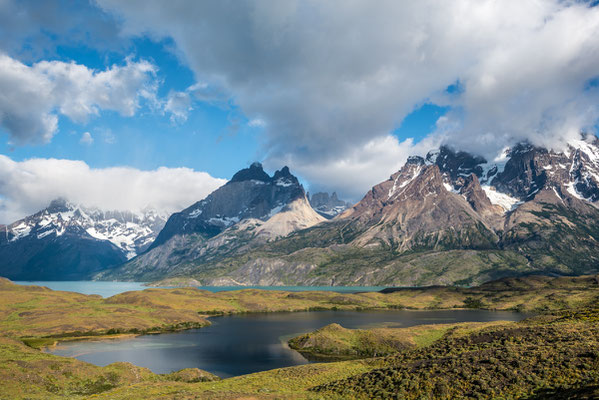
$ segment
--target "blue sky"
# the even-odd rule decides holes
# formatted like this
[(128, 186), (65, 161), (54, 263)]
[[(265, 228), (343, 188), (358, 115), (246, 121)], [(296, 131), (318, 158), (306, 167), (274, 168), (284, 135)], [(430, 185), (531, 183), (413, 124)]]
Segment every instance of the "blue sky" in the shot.
[[(144, 105), (134, 117), (123, 116), (113, 111), (103, 111), (97, 116), (90, 117), (88, 123), (77, 123), (64, 116), (59, 116), (58, 131), (50, 143), (17, 145), (12, 144), (6, 130), (2, 130), (0, 152), (18, 161), (30, 158), (59, 158), (82, 160), (92, 167), (129, 166), (145, 170), (160, 167), (186, 167), (208, 172), (213, 176), (227, 178), (239, 169), (262, 157), (259, 151), (258, 139), (260, 128), (248, 126), (247, 120), (237, 107), (224, 108), (217, 105), (195, 102), (186, 122), (172, 123), (168, 114)], [(157, 96), (164, 99), (172, 91), (182, 91), (195, 83), (193, 72), (187, 67), (168, 49), (174, 45), (168, 40), (154, 41), (146, 37), (127, 41), (119, 52), (93, 48), (93, 43), (56, 46), (56, 54), (44, 60), (57, 60), (69, 63), (74, 62), (95, 70), (104, 70), (115, 64), (123, 64), (126, 57), (148, 60), (158, 67), (157, 78), (160, 82)], [(88, 145), (80, 143), (81, 135), (85, 132), (90, 132), (94, 142)]]
[[(161, 166), (172, 167), (188, 167), (209, 173), (214, 176), (226, 178), (255, 160), (263, 161), (267, 149), (261, 139), (264, 127), (248, 125), (248, 119), (232, 97), (225, 106), (195, 100), (186, 120), (173, 123), (169, 114), (143, 104), (134, 117), (122, 116), (118, 112), (102, 110), (98, 115), (93, 115), (84, 123), (76, 122), (63, 115), (59, 115), (57, 132), (49, 143), (28, 143), (15, 145), (6, 129), (0, 125), (0, 153), (7, 155), (17, 162), (32, 158), (61, 158), (84, 161), (93, 168), (103, 168), (113, 166), (129, 166), (141, 169), (153, 169)], [(147, 60), (157, 67), (157, 98), (164, 99), (172, 92), (182, 92), (197, 82), (194, 73), (182, 58), (172, 38), (147, 35), (128, 37), (116, 35), (120, 25), (120, 19), (103, 10), (94, 3), (65, 1), (60, 0), (47, 3), (57, 15), (72, 19), (72, 25), (66, 24), (68, 28), (54, 31), (50, 28), (57, 21), (37, 21), (39, 26), (29, 26), (31, 33), (18, 42), (10, 43), (9, 50), (24, 63), (30, 66), (36, 62), (53, 60), (79, 64), (96, 71), (105, 70), (113, 65), (123, 65), (127, 57), (137, 60)], [(389, 132), (400, 139), (413, 138), (417, 141), (434, 131), (437, 119), (447, 111), (447, 107), (426, 104), (418, 107), (402, 121), (396, 121), (395, 127), (389, 126)], [(36, 7), (35, 2), (23, 2), (18, 9), (30, 12)], [(85, 132), (89, 132), (94, 142), (85, 144), (79, 141)], [(92, 27), (100, 21), (103, 25), (96, 29), (86, 27), (80, 21), (92, 20)], [(43, 47), (35, 49), (37, 42), (43, 42)], [(109, 31), (99, 36), (97, 29)]]
[[(232, 102), (227, 107), (196, 101), (185, 122), (173, 123), (169, 114), (144, 105), (134, 117), (122, 116), (113, 111), (103, 111), (97, 116), (92, 116), (87, 123), (75, 123), (65, 116), (59, 116), (58, 131), (49, 144), (11, 145), (8, 133), (4, 129), (0, 148), (0, 152), (17, 161), (33, 158), (59, 158), (82, 160), (92, 167), (129, 166), (141, 169), (154, 169), (161, 166), (172, 167), (186, 167), (208, 172), (213, 176), (227, 178), (256, 160), (263, 161), (264, 151), (260, 141), (262, 127), (251, 127), (241, 109)], [(84, 44), (77, 43), (57, 45), (53, 55), (43, 59), (78, 63), (95, 70), (105, 70), (114, 64), (121, 65), (126, 57), (148, 60), (158, 67), (157, 79), (161, 82), (157, 93), (159, 98), (166, 98), (170, 91), (183, 91), (195, 83), (194, 74), (173, 52), (174, 43), (169, 39), (157, 40), (144, 37), (125, 40), (118, 51), (94, 48), (92, 42)], [(449, 108), (425, 103), (409, 114), (391, 133), (401, 139), (414, 138), (418, 141), (434, 131), (436, 122)], [(94, 141), (90, 144), (80, 143), (81, 135), (89, 131)], [(41, 60), (30, 60), (30, 64)]]
[[(100, 207), (142, 207), (149, 204), (172, 211), (202, 197), (253, 161), (262, 161), (269, 173), (287, 164), (310, 191), (337, 191), (343, 199), (358, 200), (366, 191), (401, 168), (407, 157), (446, 144), (492, 159), (505, 147), (523, 140), (558, 150), (583, 131), (596, 132), (599, 119), (599, 71), (599, 9), (588, 2), (461, 0), (453, 2), (426, 0), (413, 4), (389, 0), (357, 2), (304, 0), (212, 2), (177, 0), (150, 3), (144, 0), (3, 0), (0, 9), (0, 223), (36, 210), (56, 196), (76, 197), (87, 203), (99, 182), (105, 185), (105, 198), (93, 199)], [(169, 189), (168, 198), (158, 195), (150, 183), (154, 174), (165, 182), (188, 182)], [(121, 185), (111, 186), (105, 178), (117, 172)]]

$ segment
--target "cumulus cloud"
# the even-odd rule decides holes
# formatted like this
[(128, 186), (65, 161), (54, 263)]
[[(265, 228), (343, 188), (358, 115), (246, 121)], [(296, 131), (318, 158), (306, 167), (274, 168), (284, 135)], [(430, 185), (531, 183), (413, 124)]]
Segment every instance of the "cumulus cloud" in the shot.
[(191, 103), (191, 99), (190, 95), (186, 92), (171, 92), (168, 96), (164, 108), (165, 111), (171, 114), (170, 119), (171, 123), (182, 123), (186, 121), (189, 113), (192, 109)]
[[(599, 117), (597, 80), (599, 60), (599, 8), (575, 1), (466, 0), (444, 1), (424, 0), (416, 2), (344, 0), (330, 1), (307, 0), (268, 2), (252, 1), (190, 2), (180, 1), (161, 2), (98, 0), (102, 8), (123, 17), (123, 34), (173, 38), (186, 63), (193, 69), (198, 80), (219, 88), (232, 98), (250, 120), (259, 117), (265, 121), (265, 145), (270, 159), (290, 158), (296, 167), (309, 164), (340, 165), (368, 143), (382, 143), (403, 118), (424, 101), (451, 106), (442, 131), (434, 133), (446, 141), (486, 155), (518, 140), (529, 139), (539, 144), (557, 145), (583, 129), (591, 129)], [(446, 88), (457, 83), (460, 90), (447, 93)], [(331, 177), (331, 188), (339, 177)]]
[(89, 145), (93, 144), (94, 139), (90, 133), (91, 132), (84, 132), (81, 137), (79, 142), (81, 143), (79, 144)]
[(42, 61), (29, 66), (0, 52), (0, 128), (7, 131), (12, 141), (17, 144), (49, 142), (57, 130), (58, 114), (63, 115), (78, 123), (84, 123), (92, 115), (98, 115), (101, 110), (113, 110), (125, 116), (133, 116), (140, 106), (140, 100), (144, 99), (152, 103), (156, 102), (157, 83), (155, 77), (156, 67), (147, 61), (134, 61), (127, 59), (126, 64), (121, 66), (114, 65), (103, 71), (96, 71), (79, 64), (56, 61)]
[(169, 168), (163, 167), (147, 171), (124, 167), (117, 167), (98, 169), (90, 168), (85, 162), (60, 159), (34, 159), (18, 162), (0, 154), (0, 223), (9, 223), (40, 210), (47, 206), (52, 199), (63, 197), (74, 203), (106, 210), (129, 210), (138, 211), (150, 206), (166, 213), (178, 211), (201, 199), (227, 181), (215, 178), (204, 172), (200, 172), (187, 168)]

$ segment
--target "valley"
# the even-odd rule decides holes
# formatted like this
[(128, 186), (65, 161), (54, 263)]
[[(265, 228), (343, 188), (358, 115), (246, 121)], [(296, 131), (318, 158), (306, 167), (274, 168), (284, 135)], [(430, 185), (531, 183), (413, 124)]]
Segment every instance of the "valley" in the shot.
[[(395, 376), (423, 377), (443, 371), (448, 361), (457, 362), (469, 354), (476, 356), (483, 348), (505, 342), (503, 338), (509, 331), (510, 343), (523, 366), (543, 351), (543, 363), (560, 366), (550, 370), (552, 374), (562, 374), (558, 385), (552, 377), (550, 386), (545, 386), (548, 376), (537, 373), (534, 388), (530, 382), (512, 378), (495, 393), (549, 393), (553, 390), (594, 390), (594, 344), (585, 333), (585, 355), (569, 354), (569, 349), (580, 348), (581, 330), (592, 330), (596, 325), (599, 276), (551, 278), (535, 276), (526, 278), (508, 278), (471, 288), (444, 287), (387, 289), (382, 292), (343, 294), (331, 292), (293, 292), (246, 290), (212, 293), (191, 288), (151, 289), (123, 293), (106, 299), (69, 292), (57, 292), (39, 287), (15, 285), (5, 279), (0, 284), (2, 321), (0, 327), (3, 380), (11, 398), (59, 398), (66, 395), (76, 398), (85, 398), (92, 394), (104, 398), (126, 398), (151, 396), (203, 398), (233, 398), (250, 395), (259, 398), (317, 398), (323, 394), (331, 398), (354, 396), (372, 397), (391, 386), (408, 394), (431, 391), (437, 399), (460, 393), (484, 393), (488, 386), (481, 384), (496, 376), (498, 366), (513, 362), (511, 358), (497, 357), (491, 370), (484, 364), (474, 364), (480, 376), (476, 381), (463, 378), (460, 385), (447, 386), (447, 379), (415, 381), (416, 385), (405, 387)], [(210, 325), (210, 315), (285, 311), (330, 310), (457, 309), (524, 310), (538, 315), (520, 322), (502, 322), (432, 325), (409, 328), (386, 327), (383, 332), (398, 339), (399, 346), (390, 351), (390, 356), (277, 369), (217, 381), (208, 373), (195, 369), (158, 376), (146, 369), (120, 363), (99, 367), (72, 359), (47, 354), (34, 349), (51, 345), (57, 341), (108, 338), (126, 334), (176, 331)], [(353, 330), (348, 343), (358, 343), (359, 357), (372, 357), (377, 341), (353, 341)], [(328, 336), (343, 343), (348, 340), (346, 328), (325, 328)], [(368, 329), (359, 335), (380, 338), (381, 328)], [(419, 366), (407, 371), (395, 367), (406, 363), (396, 360), (408, 360)], [(435, 352), (448, 346), (455, 349), (442, 357)], [(25, 371), (36, 371), (36, 381), (27, 380)], [(543, 345), (545, 339), (561, 344), (559, 348)], [(559, 364), (558, 355), (569, 359), (568, 363)], [(392, 380), (377, 378), (391, 373)], [(579, 363), (591, 363), (581, 371)], [(430, 362), (422, 364), (418, 357), (424, 357)], [(369, 385), (359, 383), (361, 379), (368, 379)], [(539, 341), (533, 348), (523, 346)], [(209, 383), (187, 383), (213, 380)]]

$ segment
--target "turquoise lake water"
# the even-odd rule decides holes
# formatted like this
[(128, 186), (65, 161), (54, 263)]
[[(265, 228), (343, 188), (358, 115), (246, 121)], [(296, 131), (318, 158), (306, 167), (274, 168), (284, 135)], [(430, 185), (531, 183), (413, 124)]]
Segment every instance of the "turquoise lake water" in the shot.
[[(128, 291), (140, 290), (147, 289), (143, 282), (117, 282), (95, 281), (15, 281), (14, 283), (22, 285), (29, 285), (44, 286), (54, 290), (78, 292), (84, 294), (96, 294), (104, 297), (108, 297)], [(290, 291), (311, 291), (315, 290), (322, 291), (333, 291), (343, 293), (351, 293), (369, 291), (380, 291), (385, 287), (342, 287), (328, 286), (324, 287), (320, 286), (217, 286), (200, 286), (199, 289), (214, 292), (246, 289), (281, 290)]]

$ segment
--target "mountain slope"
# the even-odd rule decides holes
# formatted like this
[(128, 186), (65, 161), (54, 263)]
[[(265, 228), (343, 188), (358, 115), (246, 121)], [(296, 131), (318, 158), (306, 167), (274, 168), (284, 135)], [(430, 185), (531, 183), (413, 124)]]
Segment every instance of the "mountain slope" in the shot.
[(55, 200), (44, 210), (2, 228), (0, 238), (0, 275), (11, 279), (22, 280), (65, 280), (88, 279), (93, 275), (105, 269), (121, 264), (137, 254), (146, 250), (164, 224), (166, 218), (153, 210), (147, 210), (141, 213), (106, 211), (85, 208), (71, 204), (64, 200)]
[(179, 274), (190, 263), (208, 263), (226, 257), (246, 252), (265, 243), (287, 235), (294, 231), (309, 228), (327, 220), (312, 209), (303, 188), (286, 166), (277, 172), (271, 177), (266, 174), (259, 163), (254, 163), (248, 168), (237, 172), (229, 182), (209, 195), (205, 199), (178, 213), (172, 215), (148, 251), (117, 269), (98, 275), (99, 279), (150, 279), (173, 274)]
[(253, 163), (249, 168), (243, 169), (236, 173), (231, 180), (202, 200), (182, 211), (171, 216), (163, 229), (150, 247), (150, 250), (166, 242), (174, 236), (197, 234), (204, 238), (209, 238), (215, 236), (241, 220), (249, 218), (264, 219), (275, 214), (292, 201), (304, 196), (304, 192), (296, 177), (290, 174), (289, 169), (285, 167), (278, 171), (271, 177), (265, 173), (260, 163)]
[(392, 285), (475, 284), (497, 278), (534, 273), (559, 274), (579, 274), (599, 272), (597, 245), (599, 238), (599, 210), (595, 202), (599, 199), (599, 139), (588, 136), (573, 142), (562, 152), (521, 144), (506, 150), (493, 161), (444, 147), (423, 157), (411, 157), (400, 171), (371, 189), (361, 201), (332, 220), (270, 241), (252, 242), (238, 230), (218, 236), (218, 251), (212, 251), (205, 245), (197, 256), (189, 255), (180, 262), (170, 262), (168, 270), (161, 270), (156, 264), (148, 263), (141, 269), (131, 269), (119, 276), (131, 279), (157, 279), (167, 276), (191, 276), (206, 284), (281, 285)]

